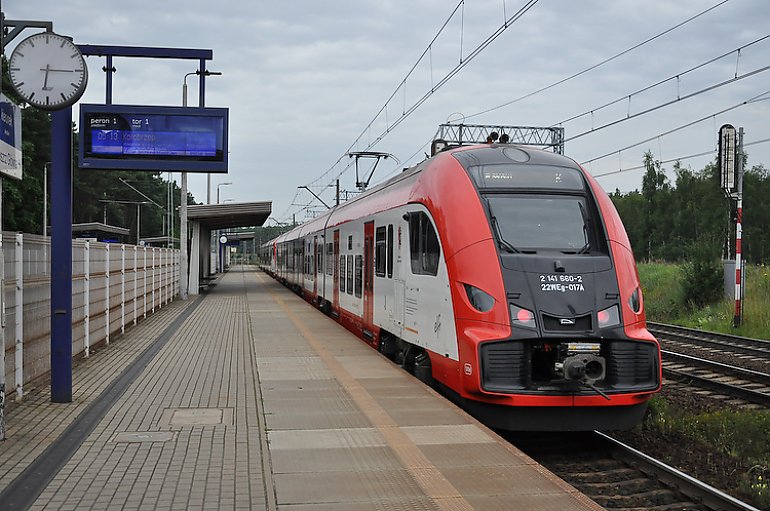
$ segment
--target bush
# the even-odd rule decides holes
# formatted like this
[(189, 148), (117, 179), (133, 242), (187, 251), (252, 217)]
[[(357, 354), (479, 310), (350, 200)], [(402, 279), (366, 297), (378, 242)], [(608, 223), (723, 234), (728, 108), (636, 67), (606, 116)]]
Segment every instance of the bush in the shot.
[(692, 309), (718, 302), (723, 296), (723, 267), (718, 255), (714, 249), (714, 243), (699, 241), (691, 244), (688, 250), (691, 259), (682, 265), (682, 280), (681, 284), (683, 299)]
[(638, 268), (644, 299), (646, 313), (648, 319), (661, 322), (671, 322), (690, 312), (685, 306), (680, 285), (681, 277), (681, 271), (679, 266), (669, 263), (640, 263)]

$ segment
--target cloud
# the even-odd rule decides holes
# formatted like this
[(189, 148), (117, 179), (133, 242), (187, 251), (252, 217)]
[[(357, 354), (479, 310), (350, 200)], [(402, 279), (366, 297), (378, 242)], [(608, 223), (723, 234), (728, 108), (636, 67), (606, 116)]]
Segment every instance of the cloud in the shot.
[[(413, 65), (457, 3), (440, 0), (395, 0), (260, 2), (181, 0), (138, 0), (129, 4), (88, 0), (39, 0), (6, 5), (6, 16), (11, 19), (38, 19), (43, 12), (58, 32), (74, 36), (77, 43), (213, 49), (214, 59), (208, 66), (224, 75), (207, 79), (206, 104), (230, 107), (230, 175), (212, 181), (233, 181), (226, 197), (242, 201), (273, 200), (275, 214), (300, 209), (290, 205), (298, 186), (309, 183), (332, 166), (370, 122)], [(577, 2), (539, 2), (375, 148), (392, 153), (405, 163), (415, 163), (439, 124), (457, 112), (469, 115), (510, 101), (565, 78), (634, 45), (715, 4), (698, 0), (651, 2), (644, 0), (585, 1)], [(764, 35), (770, 25), (770, 3), (730, 1), (683, 27), (579, 78), (476, 118), (471, 121), (521, 125), (547, 125), (590, 110)], [(388, 106), (388, 126), (525, 3), (521, 0), (466, 1), (407, 82)], [(568, 143), (566, 152), (580, 161), (607, 153), (737, 103), (768, 89), (766, 75), (761, 75)], [(648, 148), (664, 159), (712, 149), (718, 126), (727, 121), (745, 126), (748, 140), (766, 138), (769, 100), (748, 106), (682, 132), (591, 165), (596, 174), (638, 164)], [(568, 136), (723, 79), (765, 65), (770, 43), (766, 42), (696, 73), (565, 125)], [(182, 77), (197, 68), (197, 62), (116, 59), (114, 102), (180, 105)], [(89, 57), (90, 83), (84, 102), (104, 101), (104, 59)], [(609, 190), (639, 188), (641, 172), (628, 172), (599, 181)], [(198, 200), (205, 200), (205, 176), (190, 176), (190, 188)], [(751, 147), (752, 162), (770, 162), (770, 150), (767, 145)], [(363, 137), (362, 145), (381, 133), (387, 126), (383, 115)], [(190, 104), (197, 104), (197, 76), (188, 77)], [(395, 163), (378, 170), (375, 180), (400, 169)], [(353, 173), (342, 175), (342, 188), (353, 188)], [(691, 161), (696, 169), (712, 158)]]

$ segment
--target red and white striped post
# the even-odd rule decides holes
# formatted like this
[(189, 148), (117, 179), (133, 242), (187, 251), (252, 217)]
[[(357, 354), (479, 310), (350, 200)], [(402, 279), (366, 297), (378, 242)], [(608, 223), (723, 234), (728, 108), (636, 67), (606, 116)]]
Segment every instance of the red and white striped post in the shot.
[(740, 326), (742, 313), (741, 305), (742, 291), (742, 256), (741, 249), (742, 227), (742, 198), (739, 191), (737, 203), (736, 224), (736, 238), (735, 261), (736, 282), (735, 283), (735, 310), (733, 323), (735, 327)]
[(742, 202), (743, 186), (744, 162), (743, 151), (743, 129), (741, 126), (738, 131), (737, 150), (737, 167), (736, 200), (736, 237), (735, 260), (736, 281), (735, 284), (735, 310), (733, 322), (734, 327), (740, 326), (742, 318), (742, 299), (743, 295), (742, 282), (742, 271), (743, 267), (742, 260), (742, 220), (743, 206)]

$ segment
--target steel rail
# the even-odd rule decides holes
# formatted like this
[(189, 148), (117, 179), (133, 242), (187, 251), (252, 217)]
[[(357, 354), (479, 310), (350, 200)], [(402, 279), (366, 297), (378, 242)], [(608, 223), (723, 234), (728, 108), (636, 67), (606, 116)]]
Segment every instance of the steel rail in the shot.
[(712, 509), (723, 511), (761, 511), (756, 508), (729, 495), (697, 479), (601, 432), (593, 431), (596, 435), (641, 465), (639, 469), (646, 473), (649, 472), (664, 483), (676, 488), (688, 497)]
[(756, 383), (762, 383), (770, 385), (770, 374), (705, 359), (689, 355), (674, 352), (666, 350), (661, 350), (661, 354), (669, 359), (677, 359), (681, 362), (687, 362), (696, 364), (709, 369), (731, 375), (744, 377), (753, 379)]
[[(737, 397), (746, 401), (764, 406), (770, 407), (770, 394), (740, 386), (717, 381), (712, 378), (698, 375), (688, 371), (666, 367), (664, 362), (663, 371), (666, 376), (678, 378), (686, 378), (701, 387), (727, 395)], [(706, 360), (686, 355), (666, 351), (662, 351), (663, 355), (672, 359), (678, 359), (679, 362), (699, 364), (710, 369), (722, 372), (731, 372), (730, 376), (736, 376), (750, 378), (749, 383), (761, 383), (756, 380), (762, 380), (761, 384), (770, 385), (770, 375), (759, 372)]]
[(748, 353), (760, 355), (765, 358), (770, 358), (770, 340), (751, 338), (715, 332), (711, 332), (673, 325), (648, 322), (648, 329), (657, 336), (672, 336), (678, 338), (673, 340), (678, 340), (685, 339), (694, 342), (728, 347), (732, 349), (740, 349), (744, 350)]

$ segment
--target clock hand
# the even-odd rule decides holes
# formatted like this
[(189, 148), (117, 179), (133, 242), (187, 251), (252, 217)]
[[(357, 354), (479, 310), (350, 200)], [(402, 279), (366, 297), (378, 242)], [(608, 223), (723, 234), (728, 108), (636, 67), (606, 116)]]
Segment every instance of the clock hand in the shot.
[(75, 70), (65, 69), (58, 69), (52, 68), (48, 70), (51, 72), (67, 72), (71, 73), (76, 71)]
[(45, 91), (52, 90), (52, 88), (48, 87), (47, 84), (48, 79), (50, 70), (50, 64), (46, 64), (46, 68), (45, 69), (41, 69), (41, 71), (45, 71), (45, 76), (44, 83), (42, 89), (43, 90)]

